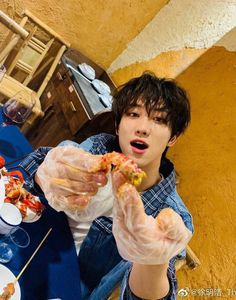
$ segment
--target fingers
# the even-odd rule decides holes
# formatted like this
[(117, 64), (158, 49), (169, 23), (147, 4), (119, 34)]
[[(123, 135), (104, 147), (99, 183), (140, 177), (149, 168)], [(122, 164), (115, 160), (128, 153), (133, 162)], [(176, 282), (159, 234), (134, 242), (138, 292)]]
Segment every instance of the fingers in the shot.
[(90, 202), (91, 198), (90, 196), (71, 195), (66, 197), (61, 196), (59, 197), (55, 197), (55, 195), (52, 195), (50, 198), (50, 205), (51, 205), (59, 211), (73, 212), (74, 213), (76, 211), (84, 211), (84, 210)]
[(139, 230), (140, 227), (142, 227), (146, 220), (146, 216), (141, 198), (139, 194), (133, 185), (126, 183), (119, 187), (116, 197), (117, 197), (116, 203), (116, 207), (118, 216), (122, 219), (128, 230), (132, 232)]
[(86, 206), (87, 208), (87, 206), (89, 203), (92, 197), (90, 196), (84, 195), (74, 196), (76, 195), (72, 195), (67, 197), (67, 200), (71, 207), (76, 207), (77, 209), (80, 208), (82, 212)]
[(42, 177), (46, 175), (52, 178), (55, 177), (65, 178), (65, 179), (84, 182), (92, 182), (97, 183), (98, 186), (103, 186), (107, 183), (106, 170), (100, 170), (101, 166), (101, 162), (102, 156), (98, 155), (93, 155), (73, 146), (67, 146), (65, 147), (57, 147), (49, 151), (43, 163), (39, 168), (38, 174), (42, 173)]
[(95, 172), (101, 170), (102, 155), (93, 155), (79, 148), (72, 146), (62, 146), (54, 148), (48, 152), (46, 159), (50, 160), (57, 161), (67, 165), (72, 166), (77, 169), (79, 169), (83, 171), (91, 172)]
[(95, 173), (90, 173), (85, 170), (78, 169), (78, 165), (85, 169), (86, 163), (89, 168), (95, 163), (100, 161), (100, 157), (87, 153), (82, 150), (75, 147), (68, 146), (66, 147), (58, 147), (50, 150), (43, 163), (39, 167), (36, 175), (37, 181), (44, 192), (50, 192), (56, 194), (57, 196), (84, 195), (92, 196), (96, 194), (98, 190), (98, 187), (106, 185), (107, 181), (106, 171), (98, 171)]
[(182, 219), (173, 209), (169, 208), (166, 208), (162, 210), (161, 211), (157, 217), (157, 223), (160, 229), (161, 229), (167, 238), (174, 240), (179, 241), (182, 239), (187, 239), (191, 237), (191, 233), (186, 227)]
[(126, 181), (126, 180), (125, 176), (121, 172), (117, 170), (117, 171), (112, 172), (112, 179), (113, 187), (115, 194), (118, 192), (119, 187), (125, 183)]
[(58, 163), (57, 166), (57, 174), (61, 175), (60, 176), (60, 178), (65, 178), (69, 180), (79, 181), (84, 182), (93, 182), (97, 184), (99, 186), (104, 186), (107, 182), (107, 178), (106, 173), (102, 171), (94, 173), (90, 173), (86, 172), (74, 167), (67, 164)]
[(54, 191), (54, 193), (58, 193), (62, 196), (77, 195), (86, 195), (91, 196), (96, 194), (98, 190), (98, 186), (96, 183), (90, 182), (84, 183), (86, 182), (81, 182), (77, 181), (64, 179), (60, 178), (51, 178), (49, 183), (48, 184), (49, 187), (51, 191)]

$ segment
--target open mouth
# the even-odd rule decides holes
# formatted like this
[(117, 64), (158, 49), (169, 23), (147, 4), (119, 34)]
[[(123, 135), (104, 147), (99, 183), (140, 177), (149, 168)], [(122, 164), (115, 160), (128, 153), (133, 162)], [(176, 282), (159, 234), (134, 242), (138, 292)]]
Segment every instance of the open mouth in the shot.
[(140, 150), (144, 150), (148, 148), (148, 146), (145, 142), (134, 140), (136, 141), (131, 141), (131, 143), (130, 143), (132, 147), (134, 147)]

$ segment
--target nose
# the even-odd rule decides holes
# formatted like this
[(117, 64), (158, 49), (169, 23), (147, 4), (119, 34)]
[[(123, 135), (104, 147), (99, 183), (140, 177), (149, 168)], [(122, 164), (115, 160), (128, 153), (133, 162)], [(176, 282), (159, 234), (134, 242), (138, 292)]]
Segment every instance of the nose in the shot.
[(149, 135), (147, 131), (148, 130), (141, 129), (137, 129), (136, 131), (136, 135), (140, 137), (148, 137)]
[(140, 123), (138, 124), (136, 129), (135, 132), (138, 137), (148, 137), (150, 134), (150, 129), (148, 125), (148, 122), (145, 122), (140, 120)]

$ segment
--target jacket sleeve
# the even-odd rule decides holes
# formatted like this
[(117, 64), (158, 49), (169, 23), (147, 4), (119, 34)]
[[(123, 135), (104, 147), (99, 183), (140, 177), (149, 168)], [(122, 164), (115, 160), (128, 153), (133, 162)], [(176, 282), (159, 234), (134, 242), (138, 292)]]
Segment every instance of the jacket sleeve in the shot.
[(36, 195), (42, 195), (43, 193), (39, 186), (38, 186), (34, 180), (35, 173), (36, 173), (39, 166), (43, 161), (45, 157), (51, 148), (49, 147), (41, 147), (36, 150), (28, 155), (19, 165), (20, 170), (24, 170), (23, 171), (26, 176), (25, 177), (25, 181), (24, 186), (27, 190)]

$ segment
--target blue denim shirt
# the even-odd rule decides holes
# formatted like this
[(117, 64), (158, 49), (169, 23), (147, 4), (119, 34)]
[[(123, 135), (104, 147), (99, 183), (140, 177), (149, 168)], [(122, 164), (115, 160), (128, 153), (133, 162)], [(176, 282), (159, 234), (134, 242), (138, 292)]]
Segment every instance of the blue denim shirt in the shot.
[[(112, 232), (112, 218), (104, 217), (100, 217), (94, 220), (86, 237), (82, 243), (78, 259), (80, 267), (82, 296), (83, 300), (106, 300), (117, 286), (121, 286), (120, 299), (135, 300), (140, 298), (136, 297), (131, 291), (128, 284), (128, 277), (133, 263), (123, 260), (119, 255)], [(160, 183), (141, 193), (141, 195), (146, 213), (155, 217), (164, 208), (170, 207), (178, 213), (182, 218), (187, 228), (193, 232), (192, 218), (186, 207), (176, 191), (175, 180), (175, 174), (173, 164), (164, 157), (161, 162), (160, 171), (165, 178)], [(71, 144), (81, 148), (94, 154), (103, 154), (114, 151), (121, 151), (115, 136), (108, 134), (100, 134), (91, 137), (82, 143), (78, 144), (70, 141), (64, 141), (60, 146)], [(40, 191), (33, 179), (39, 165), (41, 164), (50, 148), (42, 147), (37, 150), (30, 155), (21, 163), (21, 167), (28, 173), (29, 178), (26, 182), (26, 186), (34, 193), (39, 193)], [(163, 299), (176, 299), (177, 283), (174, 264), (177, 257), (175, 257), (170, 260), (167, 273), (170, 286), (169, 294)], [(179, 256), (185, 256), (184, 250)]]

